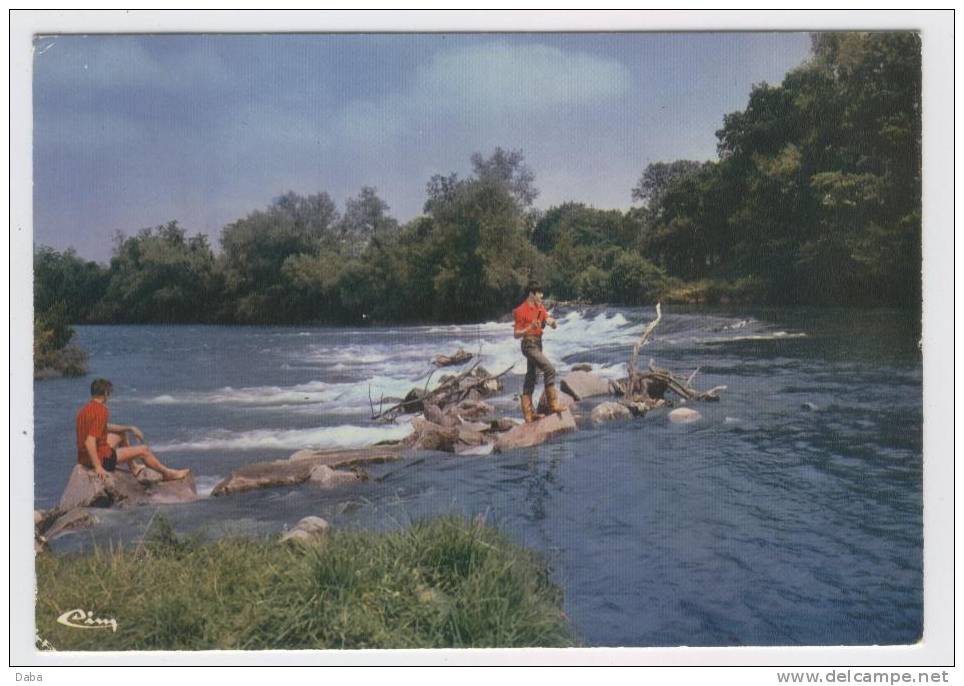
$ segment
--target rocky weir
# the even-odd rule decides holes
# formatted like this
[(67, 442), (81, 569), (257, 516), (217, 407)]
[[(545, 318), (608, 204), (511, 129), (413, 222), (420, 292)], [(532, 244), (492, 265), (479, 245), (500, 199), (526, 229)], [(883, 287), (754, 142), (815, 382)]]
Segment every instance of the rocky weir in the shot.
[[(504, 392), (502, 378), (511, 368), (492, 375), (476, 361), (460, 373), (443, 375), (433, 389), (415, 387), (402, 399), (379, 400), (377, 411), (373, 400), (371, 421), (396, 423), (408, 420), (413, 430), (403, 439), (360, 449), (300, 450), (285, 459), (248, 464), (235, 470), (212, 489), (212, 497), (230, 496), (260, 489), (299, 486), (331, 490), (367, 480), (366, 466), (401, 459), (425, 451), (474, 456), (531, 448), (563, 434), (573, 432), (586, 423), (598, 424), (641, 417), (657, 408), (672, 408), (666, 417), (671, 423), (699, 422), (701, 413), (689, 407), (674, 407), (692, 401), (717, 401), (723, 386), (703, 392), (691, 387), (694, 374), (685, 380), (650, 363), (648, 370), (639, 371), (636, 365), (639, 349), (660, 319), (660, 310), (657, 306), (657, 319), (648, 326), (633, 351), (626, 378), (614, 382), (593, 372), (590, 363), (577, 364), (559, 380), (561, 412), (551, 413), (544, 393), (537, 404), (538, 419), (528, 424), (501, 414), (487, 400)], [(198, 498), (193, 476), (177, 481), (162, 481), (160, 475), (145, 467), (136, 478), (123, 469), (113, 472), (104, 483), (90, 470), (77, 464), (72, 472), (58, 506), (46, 512), (35, 512), (35, 548), (41, 551), (49, 540), (97, 524), (97, 509), (190, 502)], [(473, 356), (460, 349), (456, 354), (434, 358), (436, 367), (452, 367), (472, 361)]]

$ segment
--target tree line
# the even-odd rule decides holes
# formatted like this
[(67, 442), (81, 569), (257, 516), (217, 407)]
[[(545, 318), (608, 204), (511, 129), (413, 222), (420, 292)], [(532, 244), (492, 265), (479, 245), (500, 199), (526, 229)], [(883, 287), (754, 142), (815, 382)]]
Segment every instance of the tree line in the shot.
[(435, 175), (427, 183), (423, 214), (406, 223), (397, 222), (375, 188), (365, 186), (340, 209), (326, 192), (305, 196), (290, 192), (222, 228), (218, 253), (203, 234), (191, 236), (176, 221), (117, 238), (109, 266), (83, 260), (71, 250), (35, 249), (34, 261), (36, 321), (60, 343), (73, 323), (358, 323), (364, 321), (465, 321), (502, 314), (518, 302), (530, 277), (542, 281), (548, 294), (557, 299), (636, 305), (664, 299), (688, 302), (921, 306), (921, 45), (917, 33), (815, 33), (810, 60), (788, 73), (780, 85), (754, 85), (745, 109), (725, 116), (717, 135), (718, 160), (649, 163), (630, 192), (634, 205), (629, 211), (605, 210), (570, 201), (541, 212), (532, 206), (540, 191), (521, 151), (497, 148), (491, 155), (473, 154), (471, 176)]

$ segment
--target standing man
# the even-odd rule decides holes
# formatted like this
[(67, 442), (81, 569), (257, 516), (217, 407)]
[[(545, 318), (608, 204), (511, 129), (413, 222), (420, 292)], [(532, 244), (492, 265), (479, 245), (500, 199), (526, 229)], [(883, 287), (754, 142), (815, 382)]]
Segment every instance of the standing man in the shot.
[(118, 463), (127, 463), (131, 472), (135, 475), (133, 459), (142, 458), (147, 466), (161, 474), (165, 481), (183, 479), (190, 473), (190, 469), (171, 469), (162, 464), (145, 444), (131, 446), (127, 439), (127, 432), (133, 433), (138, 439), (143, 440), (143, 433), (135, 426), (108, 424), (109, 414), (107, 403), (112, 391), (112, 383), (105, 379), (95, 379), (91, 385), (91, 399), (78, 413), (76, 420), (76, 434), (79, 463), (94, 470), (98, 478), (105, 482), (108, 472), (114, 471)]
[(532, 397), (536, 383), (538, 371), (543, 374), (547, 401), (552, 412), (556, 413), (564, 411), (564, 407), (559, 405), (555, 385), (555, 370), (543, 352), (542, 337), (545, 325), (554, 329), (558, 326), (556, 320), (549, 315), (543, 304), (543, 288), (537, 283), (531, 281), (527, 287), (528, 296), (525, 301), (514, 310), (514, 338), (522, 339), (521, 350), (527, 361), (527, 367), (521, 399), (522, 412), (525, 422), (530, 423), (542, 417), (535, 413)]

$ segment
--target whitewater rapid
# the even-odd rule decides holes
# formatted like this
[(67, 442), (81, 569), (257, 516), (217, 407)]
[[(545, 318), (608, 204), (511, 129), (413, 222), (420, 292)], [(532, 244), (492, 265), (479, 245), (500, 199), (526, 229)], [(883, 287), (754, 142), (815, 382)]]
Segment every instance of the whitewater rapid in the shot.
[[(300, 383), (218, 388), (133, 396), (130, 401), (149, 406), (216, 406), (222, 411), (242, 413), (249, 417), (265, 414), (264, 426), (243, 430), (209, 427), (155, 445), (159, 451), (239, 451), (314, 448), (355, 448), (404, 437), (411, 429), (404, 418), (396, 426), (371, 423), (372, 410), (402, 398), (413, 388), (435, 388), (443, 376), (460, 368), (437, 369), (430, 363), (435, 355), (465, 348), (491, 374), (508, 371), (505, 397), (492, 399), (498, 405), (511, 403), (519, 382), (514, 380), (525, 374), (525, 362), (511, 331), (511, 323), (492, 321), (473, 325), (436, 325), (362, 331), (340, 331), (337, 340), (332, 340), (331, 330), (282, 330), (271, 335), (285, 351), (278, 377), (301, 377)], [(649, 320), (630, 321), (623, 313), (596, 312), (573, 310), (558, 317), (558, 329), (545, 332), (545, 352), (562, 375), (576, 363), (591, 362), (599, 375), (613, 379), (625, 376), (628, 354)], [(758, 340), (804, 335), (773, 330), (754, 320), (703, 316), (695, 326), (693, 317), (665, 316), (650, 346), (685, 346), (751, 339)], [(308, 420), (313, 417), (325, 418), (324, 426), (285, 429), (266, 416), (275, 417), (280, 413)], [(269, 343), (261, 351), (270, 354), (273, 349)]]

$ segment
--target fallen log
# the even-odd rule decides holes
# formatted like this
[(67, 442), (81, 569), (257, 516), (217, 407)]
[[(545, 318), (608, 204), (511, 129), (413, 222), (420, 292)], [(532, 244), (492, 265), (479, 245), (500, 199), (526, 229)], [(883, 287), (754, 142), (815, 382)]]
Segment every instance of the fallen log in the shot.
[[(355, 473), (338, 471), (337, 468), (355, 468), (365, 464), (377, 463), (400, 459), (402, 451), (401, 447), (387, 446), (383, 447), (348, 450), (300, 450), (287, 459), (246, 465), (236, 470), (216, 485), (211, 496), (219, 496), (263, 488), (298, 485), (312, 480), (318, 485), (333, 485), (353, 480), (347, 476), (353, 476), (355, 480), (364, 479), (364, 473), (356, 469)], [(323, 465), (336, 471), (334, 475), (316, 468)]]
[(451, 356), (443, 355), (437, 355), (433, 360), (433, 364), (438, 367), (443, 367), (463, 364), (473, 358), (473, 354), (460, 348)]

